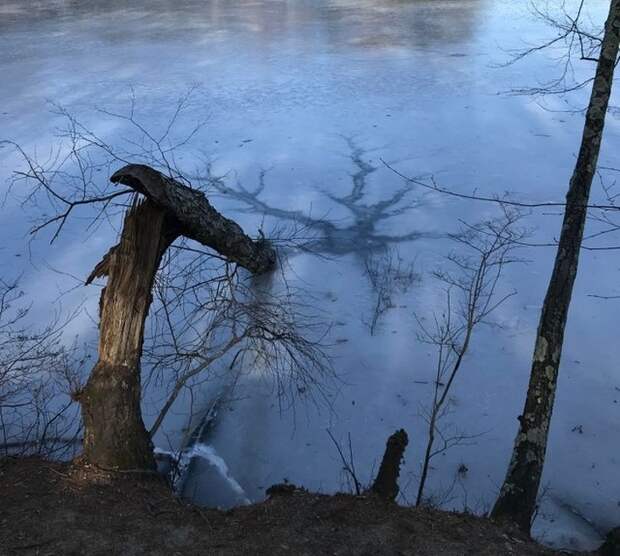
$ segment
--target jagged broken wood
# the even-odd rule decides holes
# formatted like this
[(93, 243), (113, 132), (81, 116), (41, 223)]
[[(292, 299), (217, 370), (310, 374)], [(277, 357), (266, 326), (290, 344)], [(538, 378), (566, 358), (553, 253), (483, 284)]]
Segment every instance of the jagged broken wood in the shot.
[(222, 256), (256, 274), (269, 271), (275, 265), (276, 255), (270, 244), (264, 239), (254, 241), (233, 221), (224, 217), (213, 208), (203, 193), (186, 186), (145, 165), (129, 165), (114, 173), (110, 180), (129, 186), (146, 198), (136, 199), (126, 215), (119, 243), (107, 253), (88, 278), (87, 284), (97, 277), (108, 276), (108, 282), (100, 297), (100, 320), (99, 357), (85, 387), (79, 395), (84, 422), (84, 454), (89, 462), (108, 469), (155, 469), (152, 443), (141, 416), (140, 362), (144, 337), (144, 324), (152, 299), (151, 289), (163, 254), (176, 238), (183, 235), (215, 250)]
[(408, 435), (404, 429), (400, 429), (394, 433), (388, 438), (384, 455), (376, 478), (371, 488), (372, 492), (387, 500), (395, 500), (399, 492), (398, 481), (402, 459), (408, 443)]

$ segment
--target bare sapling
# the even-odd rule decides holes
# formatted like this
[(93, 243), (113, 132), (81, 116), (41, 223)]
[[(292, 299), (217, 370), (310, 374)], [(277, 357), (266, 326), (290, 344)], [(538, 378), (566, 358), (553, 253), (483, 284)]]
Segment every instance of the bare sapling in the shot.
[(465, 357), (469, 349), (474, 332), (479, 325), (487, 322), (491, 314), (516, 292), (503, 293), (500, 282), (505, 266), (516, 261), (512, 254), (525, 233), (515, 227), (521, 215), (512, 209), (504, 208), (500, 218), (475, 225), (465, 225), (461, 233), (453, 235), (452, 239), (459, 245), (458, 249), (446, 258), (454, 270), (439, 270), (434, 273), (435, 278), (442, 284), (446, 303), (440, 315), (434, 314), (432, 328), (427, 325), (416, 314), (416, 319), (419, 326), (419, 339), (437, 349), (431, 402), (429, 407), (424, 408), (422, 415), (427, 425), (427, 440), (422, 461), (421, 474), (415, 504), (419, 505), (425, 502), (425, 490), (432, 459), (453, 447), (471, 442), (477, 435), (468, 435), (443, 425), (451, 409), (451, 393), (457, 376), (462, 370)]
[(79, 377), (76, 371), (79, 362), (74, 359), (77, 350), (63, 345), (63, 330), (69, 319), (63, 320), (57, 315), (51, 322), (42, 327), (36, 326), (30, 322), (30, 306), (24, 303), (24, 294), (20, 289), (17, 281), (7, 281), (0, 278), (0, 453), (7, 455), (41, 455), (49, 457), (63, 457), (75, 453), (80, 433), (78, 414), (71, 395), (79, 388)]

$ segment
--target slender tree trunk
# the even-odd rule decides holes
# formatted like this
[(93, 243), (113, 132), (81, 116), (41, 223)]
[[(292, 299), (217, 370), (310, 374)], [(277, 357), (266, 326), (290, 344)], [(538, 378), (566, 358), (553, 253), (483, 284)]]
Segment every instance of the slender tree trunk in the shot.
[(174, 229), (163, 210), (147, 199), (133, 206), (126, 215), (120, 241), (106, 256), (88, 279), (107, 274), (108, 282), (100, 296), (100, 313), (99, 358), (80, 397), (84, 426), (84, 453), (88, 461), (104, 468), (121, 469), (154, 469), (155, 465), (150, 437), (144, 426), (141, 413), (140, 360), (142, 352), (144, 325), (152, 299), (151, 289), (162, 255), (176, 236)]
[(591, 185), (595, 173), (610, 94), (620, 38), (620, 0), (612, 0), (584, 126), (580, 150), (567, 195), (564, 218), (554, 266), (542, 310), (537, 335), (526, 401), (507, 474), (498, 499), (491, 513), (493, 519), (511, 521), (515, 523), (524, 531), (529, 533), (544, 464), (549, 426), (553, 408), (565, 326), (577, 269)]
[(422, 504), (424, 491), (429, 469), (431, 456), (431, 451), (434, 444), (435, 436), (435, 431), (436, 413), (434, 408), (430, 417), (429, 436), (424, 455), (422, 470), (417, 492), (415, 505), (418, 506)]

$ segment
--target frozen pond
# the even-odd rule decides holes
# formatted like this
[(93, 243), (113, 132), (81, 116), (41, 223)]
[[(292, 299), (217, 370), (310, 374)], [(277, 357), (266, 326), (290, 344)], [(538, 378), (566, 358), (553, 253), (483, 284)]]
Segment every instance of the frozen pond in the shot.
[[(214, 172), (253, 189), (265, 170), (261, 203), (215, 195), (213, 204), (241, 222), (251, 235), (306, 215), (305, 225), (322, 238), (321, 255), (293, 254), (285, 270), (289, 282), (308, 291), (331, 323), (334, 365), (342, 380), (329, 408), (298, 400), (293, 410), (281, 410), (268, 385), (246, 372), (201, 448), (184, 491), (207, 505), (261, 499), (267, 486), (285, 480), (327, 493), (343, 486), (340, 461), (326, 429), (345, 444), (350, 433), (360, 479), (369, 480), (389, 434), (403, 426), (411, 436), (401, 483), (405, 502), (414, 498), (425, 439), (420, 407), (429, 402), (435, 352), (417, 340), (414, 312), (426, 315), (442, 306), (431, 272), (452, 247), (445, 235), (458, 229), (460, 218), (473, 223), (497, 214), (497, 206), (455, 199), (413, 187), (394, 205), (380, 205), (403, 187), (403, 180), (383, 165), (383, 159), (408, 176), (433, 176), (444, 186), (457, 191), (499, 194), (509, 191), (532, 202), (563, 199), (580, 139), (582, 115), (566, 108), (583, 107), (588, 94), (548, 98), (542, 106), (528, 97), (499, 94), (512, 88), (533, 85), (557, 71), (556, 62), (544, 54), (504, 68), (508, 50), (546, 38), (551, 31), (511, 0), (154, 0), (4, 2), (0, 7), (0, 137), (18, 141), (28, 152), (49, 150), (59, 118), (50, 112), (48, 102), (61, 103), (111, 142), (124, 130), (118, 121), (93, 112), (94, 105), (124, 112), (133, 87), (143, 121), (154, 128), (165, 125), (179, 96), (195, 86), (192, 102), (206, 124), (177, 161), (191, 173), (199, 160), (210, 160)], [(546, 543), (588, 549), (600, 541), (600, 533), (620, 523), (620, 388), (617, 301), (590, 297), (620, 295), (616, 251), (584, 251), (570, 314), (544, 479), (547, 488), (534, 533)], [(537, 320), (553, 259), (553, 247), (523, 248), (528, 263), (508, 268), (502, 288), (518, 290), (492, 317), (501, 327), (480, 327), (453, 390), (451, 421), (477, 439), (434, 459), (427, 493), (436, 495), (452, 487), (445, 506), (482, 512), (490, 508), (503, 479), (525, 394)], [(7, 277), (23, 272), (22, 289), (33, 298), (33, 316), (44, 321), (60, 304), (65, 311), (84, 302), (83, 311), (67, 332), (91, 339), (99, 289), (78, 287), (70, 276), (85, 277), (117, 238), (113, 226), (100, 226), (87, 232), (79, 213), (52, 247), (46, 234), (30, 245), (26, 236), (34, 209), (23, 212), (12, 194), (3, 207), (0, 265)], [(419, 277), (369, 333), (375, 296), (365, 270), (368, 254), (391, 246)], [(551, 209), (529, 215), (533, 243), (548, 243), (558, 236), (560, 217)], [(178, 448), (186, 411), (179, 403), (155, 441), (161, 449)], [(614, 111), (608, 119), (601, 160), (603, 166), (617, 166), (620, 124)], [(3, 184), (20, 162), (14, 152), (0, 148), (0, 178)], [(221, 380), (204, 385), (196, 402), (206, 407)], [(603, 21), (606, 2), (593, 0), (590, 7), (594, 21)], [(587, 77), (592, 65), (576, 65), (575, 71)], [(145, 420), (153, 420), (157, 411), (147, 403)], [(591, 245), (614, 245), (610, 235)], [(603, 198), (602, 187), (595, 185), (595, 199)]]

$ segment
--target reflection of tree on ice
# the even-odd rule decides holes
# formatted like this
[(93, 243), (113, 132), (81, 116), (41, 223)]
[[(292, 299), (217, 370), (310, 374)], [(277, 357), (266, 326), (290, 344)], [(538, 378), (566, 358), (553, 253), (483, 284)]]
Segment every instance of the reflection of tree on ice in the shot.
[[(303, 243), (303, 247), (313, 252), (334, 255), (343, 255), (354, 253), (361, 255), (364, 272), (368, 277), (375, 299), (372, 304), (371, 315), (364, 317), (373, 336), (379, 320), (393, 305), (392, 297), (397, 290), (404, 292), (418, 279), (412, 266), (403, 262), (397, 252), (392, 250), (389, 246), (417, 239), (425, 235), (417, 230), (399, 235), (384, 234), (377, 231), (378, 224), (391, 218), (403, 215), (421, 206), (421, 199), (408, 199), (416, 184), (409, 180), (404, 180), (405, 184), (386, 199), (372, 203), (364, 202), (369, 193), (370, 177), (380, 169), (365, 158), (371, 151), (358, 145), (353, 138), (344, 136), (349, 150), (348, 157), (356, 170), (350, 174), (351, 188), (346, 194), (339, 196), (327, 190), (321, 192), (333, 202), (345, 208), (351, 213), (353, 220), (349, 225), (338, 225), (324, 217), (315, 217), (301, 210), (274, 207), (261, 198), (266, 186), (267, 169), (260, 172), (258, 186), (253, 189), (247, 188), (238, 179), (234, 187), (228, 185), (224, 177), (213, 176), (209, 170), (208, 179), (211, 186), (224, 196), (234, 199), (243, 205), (236, 210), (245, 213), (267, 215), (293, 224), (311, 232), (318, 232), (318, 236)], [(294, 234), (294, 241), (298, 241), (302, 234), (298, 228)]]
[(240, 212), (267, 215), (278, 219), (285, 220), (314, 231), (318, 231), (321, 235), (310, 245), (313, 251), (336, 255), (355, 253), (365, 253), (384, 249), (388, 244), (405, 242), (419, 238), (423, 234), (414, 231), (400, 235), (381, 234), (376, 228), (380, 223), (393, 217), (402, 215), (420, 206), (420, 199), (405, 200), (416, 185), (408, 181), (387, 199), (371, 203), (363, 202), (368, 193), (370, 176), (380, 169), (363, 158), (370, 152), (361, 147), (351, 137), (344, 137), (350, 150), (349, 158), (356, 169), (351, 175), (351, 189), (346, 195), (339, 196), (327, 191), (322, 191), (330, 200), (347, 209), (353, 215), (353, 222), (346, 226), (338, 226), (327, 218), (314, 217), (300, 210), (286, 209), (272, 206), (260, 198), (266, 187), (265, 178), (268, 170), (260, 171), (258, 186), (251, 190), (237, 181), (234, 187), (228, 185), (223, 177), (214, 176), (209, 173), (208, 179), (211, 185), (223, 195), (241, 202)]

